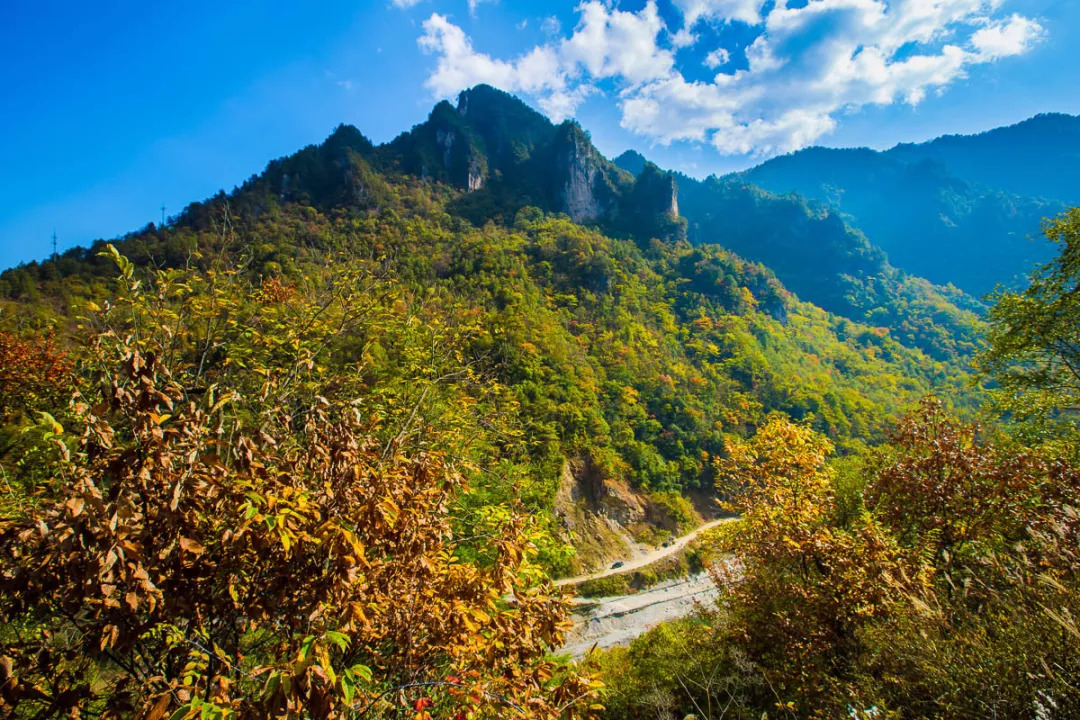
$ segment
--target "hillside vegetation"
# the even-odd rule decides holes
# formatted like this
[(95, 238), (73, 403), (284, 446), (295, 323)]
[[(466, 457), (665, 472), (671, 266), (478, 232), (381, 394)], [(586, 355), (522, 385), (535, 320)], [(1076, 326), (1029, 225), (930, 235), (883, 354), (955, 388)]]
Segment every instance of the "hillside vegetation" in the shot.
[[(977, 305), (964, 294), (903, 273), (839, 215), (738, 183), (690, 180), (643, 162), (633, 174), (603, 157), (576, 123), (553, 124), (515, 99), (483, 85), (435, 107), (428, 121), (380, 147), (343, 125), (324, 142), (279, 160), (234, 190), (191, 205), (169, 222), (0, 274), (0, 604), (0, 709), (17, 717), (528, 717), (636, 716), (647, 712), (637, 680), (657, 668), (650, 654), (605, 656), (597, 669), (560, 660), (570, 606), (550, 580), (584, 570), (556, 498), (568, 474), (632, 489), (690, 517), (686, 495), (729, 500), (745, 519), (723, 550), (739, 553), (746, 575), (726, 580), (733, 593), (698, 638), (756, 679), (738, 690), (739, 712), (756, 717), (782, 700), (790, 713), (841, 712), (870, 660), (855, 641), (913, 586), (879, 587), (878, 577), (917, 579), (926, 604), (995, 550), (1030, 541), (1025, 522), (1066, 522), (1043, 511), (1071, 503), (1072, 466), (1041, 448), (1064, 417), (1054, 374), (1019, 372), (1042, 361), (1041, 334), (1002, 329), (1066, 316), (1037, 312), (1019, 295), (997, 303), (987, 352)], [(911, 410), (935, 393), (929, 426), (960, 443), (948, 462), (983, 462), (980, 441), (947, 413), (973, 414), (979, 399), (970, 369), (974, 359), (1035, 447), (1028, 455), (1007, 444), (985, 461), (991, 481), (957, 485), (948, 503), (986, 502), (977, 518), (940, 521), (919, 483), (880, 485), (853, 471), (866, 457), (936, 457)], [(668, 710), (693, 711), (667, 673)], [(1047, 270), (1044, 299), (1073, 280)], [(986, 540), (969, 566), (959, 547)], [(1032, 621), (1036, 640), (1058, 626)], [(778, 698), (753, 685), (765, 674)], [(888, 673), (912, 659), (889, 655)], [(1050, 578), (1071, 587), (1066, 566)]]
[(1072, 718), (1080, 716), (1080, 694), (1074, 681), (1080, 671), (1080, 591), (1080, 436), (1077, 411), (1077, 328), (1080, 233), (1080, 210), (1074, 209), (1047, 225), (1046, 238), (1060, 249), (1057, 259), (1039, 268), (1025, 291), (1002, 293), (991, 312), (990, 348), (978, 360), (982, 371), (999, 385), (983, 425), (959, 421), (932, 398), (898, 422), (887, 444), (858, 458), (835, 458), (833, 444), (819, 433), (776, 414), (747, 441), (734, 441), (716, 465), (717, 481), (741, 519), (726, 526), (715, 551), (731, 553), (732, 561), (713, 566), (720, 599), (686, 619), (651, 630), (627, 647), (592, 655), (611, 684), (604, 693), (609, 717), (758, 717), (955, 718), (973, 717)]

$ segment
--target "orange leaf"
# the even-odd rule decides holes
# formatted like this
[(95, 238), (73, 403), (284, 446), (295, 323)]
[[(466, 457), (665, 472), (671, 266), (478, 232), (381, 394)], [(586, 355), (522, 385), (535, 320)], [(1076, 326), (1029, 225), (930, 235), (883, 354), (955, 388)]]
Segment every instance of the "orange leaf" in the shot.
[(182, 550), (198, 555), (203, 553), (205, 549), (200, 543), (192, 539), (181, 537), (179, 541)]

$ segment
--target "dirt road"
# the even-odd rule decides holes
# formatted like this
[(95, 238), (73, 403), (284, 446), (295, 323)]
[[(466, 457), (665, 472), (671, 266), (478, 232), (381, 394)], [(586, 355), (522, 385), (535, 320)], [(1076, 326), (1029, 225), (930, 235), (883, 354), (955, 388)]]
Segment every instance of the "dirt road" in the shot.
[(735, 518), (720, 518), (704, 524), (693, 531), (676, 539), (671, 545), (642, 553), (623, 561), (623, 565), (617, 568), (610, 568), (590, 574), (557, 580), (554, 585), (558, 586), (575, 585), (583, 582), (632, 571), (648, 565), (680, 551), (690, 542), (700, 534), (721, 524), (732, 520)]

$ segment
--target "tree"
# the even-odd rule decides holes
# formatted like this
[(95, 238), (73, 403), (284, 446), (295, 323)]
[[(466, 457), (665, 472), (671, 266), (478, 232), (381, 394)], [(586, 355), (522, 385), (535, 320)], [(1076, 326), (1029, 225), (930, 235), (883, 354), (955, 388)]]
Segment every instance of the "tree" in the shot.
[(1001, 292), (989, 313), (988, 349), (979, 357), (977, 365), (983, 376), (996, 382), (1000, 389), (995, 394), (1001, 408), (1024, 417), (1044, 418), (1064, 414), (1074, 425), (1080, 409), (1080, 208), (1074, 208), (1046, 223), (1043, 230), (1047, 239), (1061, 248), (1056, 259), (1039, 267), (1032, 273), (1029, 287), (1022, 292)]
[(950, 416), (940, 401), (926, 398), (916, 411), (903, 416), (891, 434), (889, 449), (879, 453), (867, 469), (869, 477), (865, 494), (866, 504), (900, 542), (930, 554), (936, 564), (950, 565), (960, 553), (985, 551), (987, 542), (1006, 543), (1018, 540), (1050, 499), (1047, 481), (1052, 463), (1044, 453), (1023, 451), (1010, 444), (990, 442), (980, 435), (981, 429), (977, 424), (963, 423)]
[(1080, 635), (1076, 619), (1080, 614), (1080, 468), (1053, 448), (1028, 448), (1007, 438), (979, 433), (977, 427), (948, 417), (939, 403), (928, 401), (900, 422), (889, 447), (869, 469), (866, 505), (911, 556), (918, 559), (920, 582), (908, 582), (881, 622), (863, 629), (862, 685), (880, 707), (893, 708), (915, 717), (1077, 717), (1080, 713), (1080, 694), (1074, 680), (1080, 673)]
[[(860, 629), (883, 616), (899, 595), (900, 578), (912, 575), (908, 563), (893, 540), (872, 517), (863, 513), (844, 528), (835, 524), (838, 509), (833, 488), (833, 471), (827, 463), (833, 445), (819, 434), (778, 415), (771, 418), (750, 441), (729, 444), (727, 457), (717, 462), (718, 488), (734, 497), (728, 508), (741, 515), (741, 521), (730, 529), (727, 546), (734, 554), (734, 563), (717, 567), (716, 575), (729, 636), (765, 676), (769, 690), (782, 705), (792, 711), (846, 712), (852, 704), (851, 685), (857, 674), (860, 656)], [(768, 695), (758, 697), (759, 704), (772, 705)]]
[(53, 335), (27, 334), (21, 335), (0, 330), (0, 479), (4, 492), (0, 497), (0, 513), (17, 513), (25, 485), (15, 478), (27, 474), (34, 464), (35, 446), (27, 432), (35, 423), (42, 427), (42, 434), (36, 434), (38, 438), (51, 431), (56, 423), (54, 416), (43, 411), (64, 405), (73, 385), (73, 363), (67, 352), (60, 347)]

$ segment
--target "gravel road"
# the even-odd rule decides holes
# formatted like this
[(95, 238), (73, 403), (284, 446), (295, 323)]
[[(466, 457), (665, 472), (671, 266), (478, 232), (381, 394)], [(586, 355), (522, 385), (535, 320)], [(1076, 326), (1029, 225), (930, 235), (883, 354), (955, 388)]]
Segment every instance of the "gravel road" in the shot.
[[(561, 651), (581, 659), (593, 646), (602, 649), (626, 644), (662, 622), (676, 619), (688, 614), (699, 604), (710, 604), (717, 596), (718, 590), (708, 574), (703, 573), (682, 579), (666, 582), (634, 594), (601, 598), (576, 598), (575, 603), (579, 609), (573, 616), (574, 627)], [(625, 561), (621, 567), (557, 581), (557, 585), (564, 586), (632, 571), (651, 564), (679, 551), (700, 534), (734, 518), (721, 518), (707, 523), (674, 541), (671, 545), (640, 553)]]

